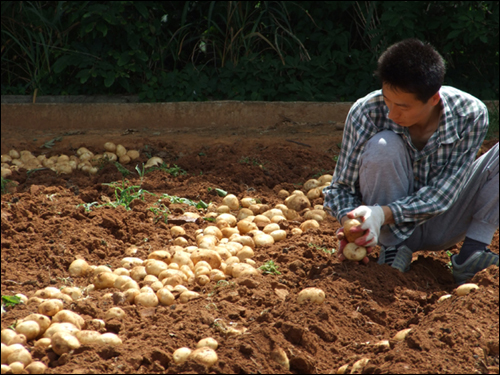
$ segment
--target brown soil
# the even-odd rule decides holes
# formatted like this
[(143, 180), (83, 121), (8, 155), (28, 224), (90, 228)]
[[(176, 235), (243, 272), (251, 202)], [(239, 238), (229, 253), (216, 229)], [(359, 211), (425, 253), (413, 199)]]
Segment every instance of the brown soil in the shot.
[[(203, 298), (167, 307), (143, 308), (133, 305), (120, 306), (128, 313), (124, 321), (108, 321), (105, 330), (119, 334), (124, 344), (115, 348), (83, 346), (74, 352), (59, 357), (50, 350), (33, 349), (33, 342), (28, 343), (33, 357), (46, 363), (52, 373), (287, 373), (269, 354), (279, 346), (289, 356), (291, 373), (335, 373), (340, 366), (349, 364), (348, 373), (360, 358), (370, 359), (362, 373), (499, 373), (499, 267), (489, 267), (471, 280), (481, 287), (463, 298), (454, 294), (455, 284), (447, 265), (449, 258), (445, 252), (417, 252), (411, 270), (405, 274), (377, 263), (378, 249), (371, 254), (369, 265), (341, 262), (324, 251), (338, 247), (333, 234), (340, 225), (330, 217), (317, 229), (257, 250), (254, 258), (259, 266), (272, 259), (278, 265), (282, 275), (263, 275), (218, 286), (213, 282), (196, 289)], [(99, 152), (104, 141), (112, 140), (142, 150), (140, 162), (147, 160), (145, 153), (158, 155), (188, 172), (176, 178), (160, 170), (146, 174), (141, 187), (156, 196), (145, 194), (145, 201), (135, 200), (131, 209), (95, 208), (88, 212), (79, 204), (114, 200), (113, 189), (102, 184), (123, 180), (115, 165), (108, 165), (94, 177), (79, 173), (57, 176), (49, 170), (15, 174), (12, 178), (20, 184), (9, 194), (2, 195), (1, 257), (2, 295), (20, 293), (30, 296), (37, 290), (49, 286), (74, 285), (84, 287), (92, 281), (82, 278), (69, 278), (68, 267), (75, 257), (83, 257), (91, 264), (118, 267), (127, 247), (137, 244), (142, 260), (152, 251), (169, 247), (172, 239), (169, 229), (173, 224), (158, 220), (150, 210), (162, 194), (219, 203), (223, 199), (207, 188), (221, 188), (240, 197), (254, 196), (271, 205), (283, 202), (276, 196), (279, 189), (296, 190), (309, 178), (333, 170), (342, 132), (327, 124), (300, 124), (284, 122), (267, 129), (233, 129), (223, 132), (209, 129), (193, 134), (180, 131), (167, 133), (127, 132), (115, 129), (67, 134), (50, 149), (40, 148), (43, 143), (62, 134), (52, 134), (48, 128), (28, 135), (18, 131), (2, 131), (2, 154), (13, 148), (53, 155), (85, 146)], [(212, 336), (219, 342), (217, 363), (208, 370), (193, 363), (176, 366), (172, 360), (172, 352), (180, 347), (194, 348), (199, 339)], [(95, 290), (86, 298), (66, 307), (84, 315), (85, 319), (102, 318), (114, 300), (102, 297), (113, 290)], [(322, 305), (297, 305), (296, 298), (301, 289), (314, 286), (323, 289), (327, 298)], [(2, 330), (36, 310), (33, 304), (11, 307), (2, 317)], [(224, 324), (248, 328), (244, 335), (226, 336), (220, 328)], [(209, 223), (184, 223), (189, 243), (194, 244), (195, 230)], [(406, 339), (400, 342), (391, 339), (397, 331), (412, 328)], [(498, 230), (491, 245), (492, 252), (499, 252)], [(389, 340), (390, 348), (373, 345), (381, 340)], [(136, 173), (128, 177), (130, 183), (141, 184)], [(439, 297), (449, 293), (454, 295), (442, 303), (436, 303)], [(191, 208), (173, 205), (169, 208), (175, 212)], [(291, 222), (288, 229), (298, 226), (300, 222)], [(497, 140), (484, 145), (487, 150)], [(134, 173), (135, 164), (126, 167)]]

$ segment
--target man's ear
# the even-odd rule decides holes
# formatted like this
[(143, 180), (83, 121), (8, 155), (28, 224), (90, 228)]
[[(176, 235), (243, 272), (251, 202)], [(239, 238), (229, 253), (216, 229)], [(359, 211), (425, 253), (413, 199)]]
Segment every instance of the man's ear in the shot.
[(439, 90), (437, 93), (436, 91), (436, 95), (435, 93), (431, 98), (430, 97), (431, 103), (433, 106), (437, 105), (440, 101), (441, 98), (440, 97)]

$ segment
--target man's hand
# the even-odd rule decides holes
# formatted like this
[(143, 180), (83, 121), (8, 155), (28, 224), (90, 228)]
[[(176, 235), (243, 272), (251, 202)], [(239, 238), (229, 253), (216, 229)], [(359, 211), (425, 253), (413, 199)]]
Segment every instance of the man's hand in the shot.
[[(344, 261), (346, 258), (344, 254), (343, 255), (343, 251), (345, 247), (348, 243), (345, 237), (344, 230), (343, 226), (337, 230), (336, 234), (339, 241), (338, 257), (340, 261)], [(359, 227), (353, 227), (350, 232), (357, 231), (363, 232), (363, 230), (360, 225)], [(362, 263), (366, 264), (370, 261), (366, 255), (361, 261)], [(367, 247), (367, 254), (371, 253), (373, 251), (374, 247)]]
[(379, 206), (360, 206), (347, 214), (347, 217), (351, 219), (357, 219), (362, 222), (361, 229), (366, 231), (365, 235), (355, 240), (355, 243), (360, 246), (369, 247), (373, 247), (377, 245), (381, 227), (384, 224), (385, 218), (384, 210)]

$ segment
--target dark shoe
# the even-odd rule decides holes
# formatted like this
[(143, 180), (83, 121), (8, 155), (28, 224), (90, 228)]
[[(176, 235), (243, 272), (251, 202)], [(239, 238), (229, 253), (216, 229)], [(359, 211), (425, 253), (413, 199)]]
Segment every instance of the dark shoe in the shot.
[(463, 284), (474, 276), (478, 272), (485, 269), (491, 265), (499, 266), (499, 255), (491, 252), (490, 250), (481, 250), (483, 251), (478, 251), (473, 254), (461, 265), (457, 265), (455, 259), (457, 255), (453, 255), (451, 258), (453, 269), (453, 274), (455, 281), (459, 286)]
[(382, 247), (379, 255), (378, 264), (387, 264), (401, 272), (405, 272), (409, 271), (413, 253), (406, 245), (402, 245), (397, 247), (397, 248), (393, 246), (389, 247)]

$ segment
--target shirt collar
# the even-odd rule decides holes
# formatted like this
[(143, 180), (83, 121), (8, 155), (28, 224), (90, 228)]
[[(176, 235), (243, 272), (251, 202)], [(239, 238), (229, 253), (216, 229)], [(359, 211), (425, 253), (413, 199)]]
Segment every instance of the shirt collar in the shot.
[(457, 125), (455, 115), (454, 117), (453, 103), (452, 99), (446, 89), (446, 87), (442, 87), (439, 91), (443, 108), (443, 112), (438, 129), (439, 142), (442, 144), (451, 144), (460, 139), (456, 129)]

